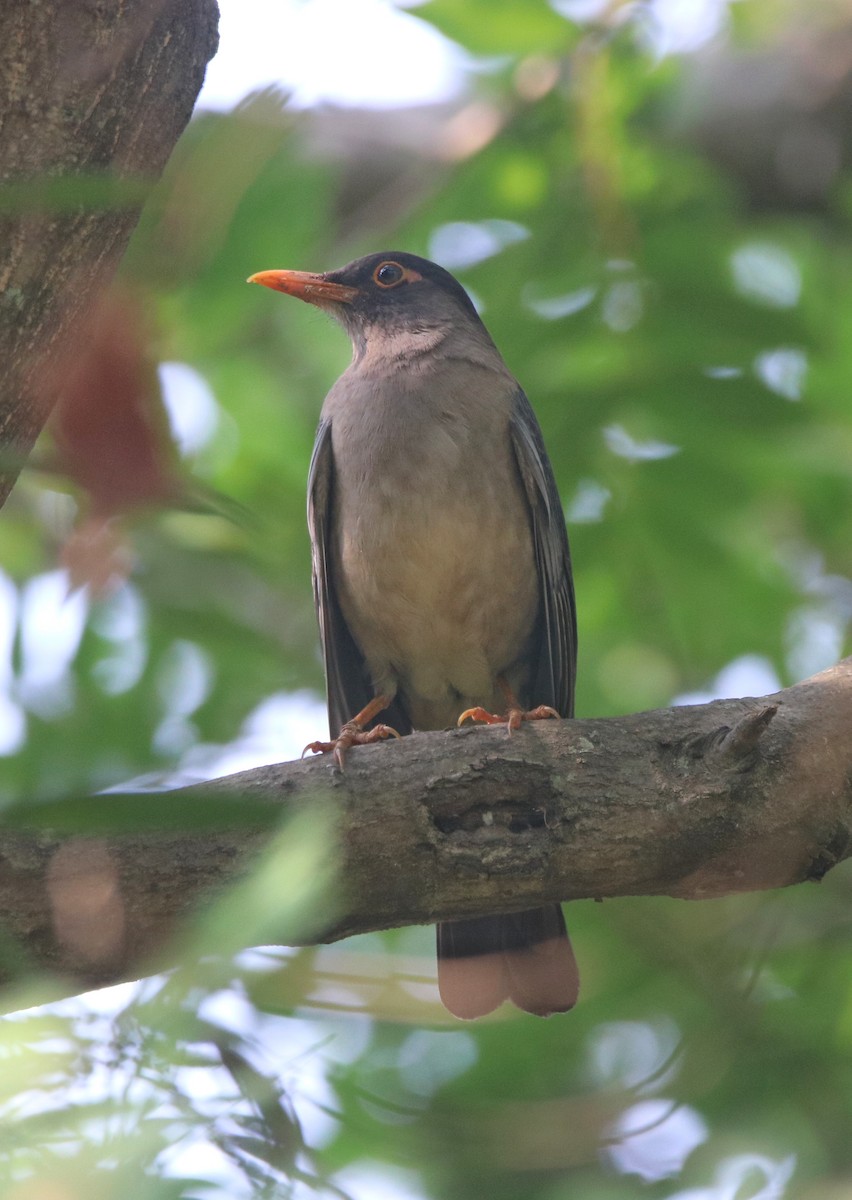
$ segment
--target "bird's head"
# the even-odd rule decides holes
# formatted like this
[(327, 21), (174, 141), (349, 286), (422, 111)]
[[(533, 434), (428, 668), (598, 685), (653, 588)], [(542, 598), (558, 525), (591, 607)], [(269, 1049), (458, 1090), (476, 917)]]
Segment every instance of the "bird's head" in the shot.
[(480, 336), (488, 337), (467, 293), (449, 272), (429, 260), (402, 251), (388, 251), (368, 255), (341, 268), (322, 274), (285, 270), (260, 271), (247, 280), (294, 296), (326, 311), (343, 325), (357, 348), (381, 338), (469, 326)]

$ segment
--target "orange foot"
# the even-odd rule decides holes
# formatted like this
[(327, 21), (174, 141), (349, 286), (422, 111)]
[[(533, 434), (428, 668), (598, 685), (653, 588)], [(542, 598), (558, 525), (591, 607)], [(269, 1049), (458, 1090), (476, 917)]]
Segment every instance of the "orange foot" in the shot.
[(390, 698), (383, 695), (375, 698), (351, 720), (344, 723), (337, 737), (329, 741), (314, 741), (305, 746), (302, 752), (302, 758), (309, 751), (316, 754), (332, 753), (339, 770), (343, 770), (346, 751), (352, 746), (368, 744), (391, 737), (400, 738), (400, 734), (390, 726), (380, 724), (367, 732), (363, 727), (390, 703)]
[(541, 705), (531, 710), (525, 710), (517, 699), (509, 686), (502, 677), (498, 677), (498, 684), (508, 703), (507, 711), (502, 715), (494, 714), (479, 706), (467, 709), (458, 718), (457, 725), (461, 726), (467, 719), (492, 725), (497, 724), (505, 724), (510, 734), (520, 728), (522, 722), (553, 718), (560, 719), (560, 715), (553, 707)]
[(309, 751), (315, 754), (332, 753), (339, 768), (343, 771), (346, 750), (351, 746), (368, 744), (391, 737), (400, 738), (401, 736), (396, 730), (389, 726), (381, 724), (365, 732), (357, 722), (351, 721), (344, 724), (337, 738), (329, 741), (314, 741), (305, 746), (302, 757)]
[(459, 726), (467, 719), (492, 725), (497, 724), (506, 724), (510, 733), (516, 731), (520, 726), (522, 722), (552, 718), (560, 719), (560, 714), (550, 706), (541, 705), (531, 710), (524, 710), (519, 707), (510, 707), (505, 714), (501, 715), (491, 713), (479, 706), (465, 710), (458, 719)]

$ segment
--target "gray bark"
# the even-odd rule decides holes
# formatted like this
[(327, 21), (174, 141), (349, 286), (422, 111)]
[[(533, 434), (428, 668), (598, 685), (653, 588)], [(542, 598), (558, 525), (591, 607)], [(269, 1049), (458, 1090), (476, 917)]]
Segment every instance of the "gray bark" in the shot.
[(613, 718), (529, 724), (510, 738), (501, 727), (421, 734), (350, 751), (343, 775), (326, 758), (265, 767), (165, 795), (97, 798), (86, 818), (87, 837), (24, 828), (45, 814), (8, 815), (0, 838), (0, 904), (7, 936), (6, 975), (17, 974), (25, 963), (62, 972), (79, 986), (136, 977), (152, 962), (181, 918), (247, 873), (286, 816), (306, 812), (328, 820), (337, 833), (328, 853), (335, 871), (335, 909), (318, 915), (304, 941), (330, 941), (358, 932), (573, 899), (653, 895), (698, 899), (819, 879), (852, 850), (852, 668), (852, 659), (768, 698), (727, 700)]
[(218, 11), (214, 0), (145, 0), (129, 5), (117, 0), (94, 3), (89, 0), (15, 0), (0, 6), (0, 225), (0, 359), (4, 368), (0, 397), (0, 505), (5, 500), (55, 401), (51, 372), (73, 341), (75, 326), (112, 275), (136, 223), (147, 188), (157, 179), (192, 112), (207, 63), (216, 51)]

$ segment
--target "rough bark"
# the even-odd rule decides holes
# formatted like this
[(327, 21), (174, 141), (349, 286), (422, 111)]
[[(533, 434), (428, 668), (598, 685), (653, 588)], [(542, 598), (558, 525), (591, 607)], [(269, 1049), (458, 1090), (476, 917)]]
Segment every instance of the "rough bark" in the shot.
[[(9, 945), (19, 945), (24, 958), (87, 983), (104, 983), (139, 975), (180, 917), (246, 872), (284, 816), (307, 810), (331, 818), (337, 831), (337, 846), (328, 846), (338, 877), (336, 916), (319, 922), (311, 941), (331, 941), (357, 932), (570, 899), (659, 894), (696, 899), (815, 880), (852, 852), (852, 662), (852, 657), (818, 676), (768, 698), (728, 700), (607, 719), (529, 724), (510, 739), (503, 729), (478, 728), (425, 734), (350, 751), (344, 775), (325, 760), (294, 762), (252, 770), (197, 787), (151, 797), (101, 797), (101, 819), (124, 804), (147, 821), (146, 831), (97, 835), (98, 809), (89, 812), (86, 838), (25, 830), (19, 815), (0, 835), (0, 901)], [(200, 832), (197, 821), (209, 805), (216, 819)], [(14, 955), (5, 954), (10, 973), (15, 974)], [(161, 817), (171, 832), (155, 830)]]
[(156, 180), (190, 116), (209, 60), (216, 51), (218, 11), (214, 0), (146, 0), (128, 5), (119, 0), (15, 0), (0, 7), (0, 241), (0, 359), (3, 363), (3, 386), (0, 395), (0, 504), (4, 501), (53, 405), (53, 369), (73, 340), (75, 325), (112, 274), (136, 224), (147, 187)]

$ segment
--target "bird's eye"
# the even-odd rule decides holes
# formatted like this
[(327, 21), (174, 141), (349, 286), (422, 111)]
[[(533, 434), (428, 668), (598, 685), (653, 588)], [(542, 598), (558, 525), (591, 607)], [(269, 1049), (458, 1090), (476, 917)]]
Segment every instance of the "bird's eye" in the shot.
[(404, 270), (397, 262), (387, 261), (380, 264), (375, 270), (373, 274), (373, 279), (380, 287), (387, 288), (391, 288), (399, 284), (404, 278)]

